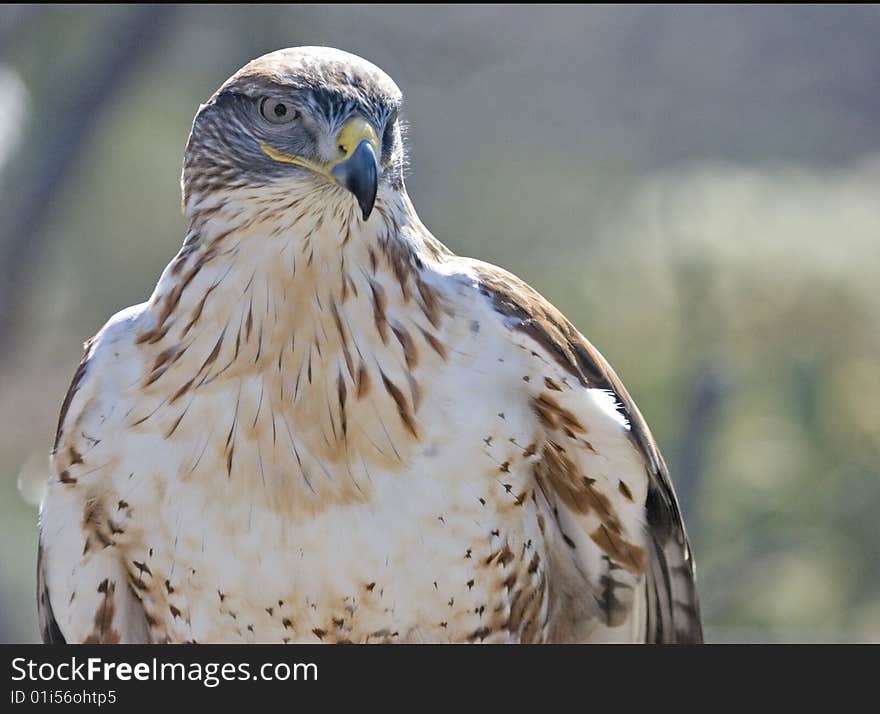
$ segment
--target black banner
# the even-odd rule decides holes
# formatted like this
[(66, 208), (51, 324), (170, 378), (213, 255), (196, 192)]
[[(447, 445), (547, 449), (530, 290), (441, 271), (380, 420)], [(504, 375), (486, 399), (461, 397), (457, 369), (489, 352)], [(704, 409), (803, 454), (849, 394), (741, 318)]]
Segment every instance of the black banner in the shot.
[[(269, 706), (313, 702), (362, 708), (393, 702), (408, 709), (442, 704), (468, 708), (478, 701), (522, 704), (528, 700), (559, 705), (564, 696), (584, 710), (613, 699), (626, 710), (642, 700), (652, 707), (669, 705), (744, 701), (769, 688), (802, 694), (833, 685), (836, 674), (829, 655), (858, 648), (741, 646), (737, 647), (541, 646), (283, 646), (265, 645), (237, 646), (79, 646), (1, 645), (7, 688), (0, 710), (86, 705), (98, 709), (191, 702), (203, 706)], [(847, 676), (848, 669), (836, 668), (837, 675)]]

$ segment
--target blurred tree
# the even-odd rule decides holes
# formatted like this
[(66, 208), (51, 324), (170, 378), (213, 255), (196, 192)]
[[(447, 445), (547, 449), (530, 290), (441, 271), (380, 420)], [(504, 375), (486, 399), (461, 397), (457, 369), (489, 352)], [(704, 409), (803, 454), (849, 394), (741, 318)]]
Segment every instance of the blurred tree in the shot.
[[(39, 247), (45, 236), (44, 226), (55, 204), (56, 195), (63, 189), (76, 162), (92, 139), (92, 133), (103, 111), (127, 85), (134, 72), (153, 50), (171, 22), (173, 5), (151, 4), (128, 8), (108, 33), (113, 41), (93, 44), (92, 54), (71, 81), (70, 74), (60, 75), (54, 94), (53, 111), (40, 114), (41, 123), (30, 131), (29, 146), (40, 146), (40, 151), (26, 151), (21, 159), (16, 186), (6, 194), (10, 206), (6, 206), (0, 226), (0, 334), (8, 336), (0, 344), (0, 365), (16, 341), (9, 339), (17, 328), (15, 319), (28, 295), (27, 282), (36, 270), (32, 264), (40, 254)], [(6, 35), (20, 29), (25, 22), (33, 19), (36, 11), (20, 10), (7, 25)], [(4, 38), (0, 34), (0, 49)]]

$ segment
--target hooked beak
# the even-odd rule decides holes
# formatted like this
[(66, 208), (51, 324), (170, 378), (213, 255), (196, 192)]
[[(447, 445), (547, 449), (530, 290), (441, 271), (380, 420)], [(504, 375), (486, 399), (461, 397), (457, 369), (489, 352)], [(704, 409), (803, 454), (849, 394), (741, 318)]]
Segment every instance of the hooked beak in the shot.
[(363, 219), (367, 220), (372, 211), (377, 194), (379, 167), (375, 151), (370, 140), (366, 138), (362, 138), (351, 154), (333, 167), (330, 172), (337, 183), (351, 192), (355, 197), (362, 212)]
[(354, 195), (362, 212), (364, 221), (368, 219), (374, 206), (378, 188), (379, 166), (377, 155), (380, 144), (374, 127), (362, 117), (354, 117), (348, 121), (339, 133), (336, 140), (339, 156), (336, 160), (326, 164), (320, 164), (306, 158), (284, 153), (265, 143), (260, 144), (261, 150), (272, 159), (279, 162), (297, 165), (308, 169), (347, 189)]

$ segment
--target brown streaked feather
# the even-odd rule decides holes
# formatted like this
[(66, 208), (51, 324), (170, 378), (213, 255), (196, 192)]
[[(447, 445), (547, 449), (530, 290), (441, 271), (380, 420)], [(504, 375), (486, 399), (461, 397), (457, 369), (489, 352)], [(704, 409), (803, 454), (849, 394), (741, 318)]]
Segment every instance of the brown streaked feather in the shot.
[(118, 644), (121, 639), (120, 634), (114, 627), (114, 619), (116, 612), (116, 582), (106, 578), (97, 586), (97, 592), (102, 596), (93, 618), (93, 629), (90, 635), (84, 640), (83, 644)]
[[(624, 386), (605, 359), (549, 301), (517, 277), (497, 267), (474, 261), (471, 265), (478, 278), (480, 290), (492, 303), (495, 309), (506, 318), (515, 318), (515, 329), (526, 334), (553, 356), (559, 365), (586, 387), (607, 390), (616, 396), (621, 411), (630, 424), (630, 435), (645, 461), (649, 479), (646, 509), (649, 553), (645, 564), (645, 554), (630, 550), (632, 546), (615, 541), (613, 529), (603, 528), (590, 535), (594, 542), (621, 553), (626, 566), (633, 569), (648, 566), (647, 593), (648, 617), (646, 639), (650, 642), (671, 642), (692, 643), (703, 642), (692, 554), (677, 499), (664, 461), (644, 419)], [(534, 405), (539, 418), (573, 426), (571, 416), (554, 410), (545, 397)]]
[(411, 435), (417, 439), (420, 437), (417, 430), (413, 413), (401, 390), (380, 370), (381, 375), (384, 387), (393, 400), (396, 405), (398, 413), (402, 422)]

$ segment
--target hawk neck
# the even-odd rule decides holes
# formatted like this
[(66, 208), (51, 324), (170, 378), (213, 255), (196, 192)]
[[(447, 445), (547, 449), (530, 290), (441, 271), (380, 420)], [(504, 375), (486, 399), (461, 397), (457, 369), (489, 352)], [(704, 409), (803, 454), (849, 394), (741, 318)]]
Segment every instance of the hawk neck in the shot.
[[(283, 471), (306, 473), (302, 453), (314, 462), (311, 471), (340, 469), (343, 477), (324, 480), (319, 487), (310, 478), (290, 478), (298, 492), (285, 499), (303, 513), (346, 499), (367, 497), (368, 485), (353, 482), (344, 472), (354, 458), (389, 469), (401, 468), (422, 437), (418, 415), (423, 386), (445, 364), (454, 307), (433, 275), (433, 265), (450, 254), (424, 229), (404, 192), (381, 196), (369, 221), (362, 221), (348, 205), (324, 201), (306, 210), (298, 203), (261, 214), (227, 205), (195, 221), (179, 253), (166, 268), (150, 300), (135, 340), (147, 368), (139, 390), (139, 407), (131, 413), (132, 428), (159, 432), (166, 441), (188, 438), (215, 420), (216, 410), (235, 409), (217, 449), (226, 450), (211, 472), (217, 477), (235, 479), (237, 468), (245, 471), (243, 481), (259, 479), (270, 452)], [(248, 452), (261, 449), (261, 456), (248, 468)], [(282, 454), (281, 441), (290, 439), (290, 447)]]

